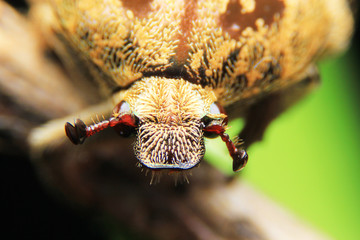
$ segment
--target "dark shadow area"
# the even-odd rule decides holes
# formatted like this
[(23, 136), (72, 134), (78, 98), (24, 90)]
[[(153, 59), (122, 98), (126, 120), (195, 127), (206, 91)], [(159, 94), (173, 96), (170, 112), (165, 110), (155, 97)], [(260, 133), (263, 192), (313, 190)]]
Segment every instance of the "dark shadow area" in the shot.
[(62, 204), (49, 195), (37, 178), (33, 167), (28, 158), (19, 158), (0, 156), (1, 201), (0, 206), (0, 210), (4, 225), (1, 225), (1, 234), (4, 239), (51, 239), (55, 240), (70, 239), (79, 239), (96, 240), (105, 239), (104, 236), (86, 216), (88, 214), (82, 214), (73, 210), (68, 206)]
[(6, 2), (14, 7), (18, 9), (24, 10), (28, 9), (28, 5), (26, 1), (24, 0), (5, 0), (5, 2)]

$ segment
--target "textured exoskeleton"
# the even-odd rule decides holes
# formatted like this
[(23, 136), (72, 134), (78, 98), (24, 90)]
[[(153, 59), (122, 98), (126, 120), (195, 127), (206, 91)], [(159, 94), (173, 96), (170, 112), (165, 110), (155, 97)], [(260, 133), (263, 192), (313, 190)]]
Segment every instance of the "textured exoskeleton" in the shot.
[[(77, 203), (110, 213), (123, 226), (129, 226), (135, 232), (145, 233), (157, 239), (223, 239), (317, 239), (309, 236), (301, 227), (295, 234), (292, 226), (286, 230), (283, 226), (292, 221), (278, 221), (279, 211), (269, 213), (264, 201), (250, 189), (238, 181), (228, 184), (228, 179), (205, 163), (200, 168), (195, 168), (203, 158), (205, 150), (204, 138), (220, 136), (227, 146), (234, 161), (233, 170), (240, 170), (247, 162), (246, 150), (252, 143), (261, 139), (266, 128), (271, 121), (315, 86), (319, 79), (315, 63), (323, 57), (346, 49), (352, 31), (353, 19), (347, 1), (342, 0), (29, 0), (29, 12), (19, 13), (0, 0), (0, 154), (27, 155), (29, 151), (43, 181)], [(188, 173), (187, 169), (194, 168), (191, 184), (174, 187), (173, 178), (166, 178), (149, 190), (149, 179), (134, 166), (137, 161), (143, 169), (150, 169), (154, 177), (165, 171), (176, 176)], [(245, 117), (245, 126), (238, 135), (242, 141), (231, 141), (226, 133), (228, 118)], [(74, 147), (66, 137), (66, 133), (73, 143), (84, 145)], [(121, 137), (104, 128), (114, 128)], [(272, 235), (274, 226), (281, 230)], [(259, 205), (263, 214), (259, 217)]]
[[(161, 0), (141, 1), (98, 0), (94, 1), (52, 0), (49, 6), (52, 10), (53, 30), (72, 52), (80, 55), (80, 59), (91, 71), (103, 96), (111, 96), (115, 107), (110, 119), (88, 126), (89, 119), (78, 120), (74, 127), (70, 122), (65, 126), (67, 135), (74, 144), (81, 143), (89, 136), (108, 127), (114, 127), (122, 136), (136, 135), (134, 150), (140, 165), (152, 169), (190, 169), (197, 165), (204, 156), (205, 149), (203, 137), (209, 135), (219, 135), (226, 143), (233, 160), (233, 171), (241, 170), (247, 161), (246, 147), (255, 141), (260, 140), (268, 124), (289, 105), (301, 97), (319, 79), (314, 62), (324, 55), (342, 50), (347, 45), (351, 29), (352, 16), (345, 1), (332, 1), (332, 5), (324, 1), (296, 1), (292, 0), (254, 1), (213, 1), (165, 1)], [(228, 119), (237, 116), (245, 117), (247, 123), (239, 136), (245, 143), (240, 147), (233, 143), (225, 132)]]

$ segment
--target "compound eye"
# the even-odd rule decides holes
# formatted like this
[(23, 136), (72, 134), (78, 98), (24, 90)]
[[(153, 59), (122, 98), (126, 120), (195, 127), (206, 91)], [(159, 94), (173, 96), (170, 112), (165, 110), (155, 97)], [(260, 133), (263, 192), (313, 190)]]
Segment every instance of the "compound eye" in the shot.
[(218, 115), (222, 114), (226, 113), (225, 112), (223, 108), (219, 105), (215, 103), (211, 103), (209, 111), (209, 114), (203, 117), (202, 120), (203, 125), (204, 129), (204, 136), (208, 138), (213, 138), (217, 137), (222, 130), (224, 130), (224, 125), (228, 124), (227, 123), (227, 118), (228, 117), (224, 118)]
[(129, 137), (134, 135), (135, 133), (136, 135), (136, 129), (135, 127), (124, 124), (119, 124), (113, 127), (116, 132), (122, 137)]
[(115, 116), (116, 114), (119, 122), (114, 128), (119, 135), (123, 137), (128, 137), (134, 135), (136, 132), (136, 127), (138, 126), (139, 120), (131, 111), (130, 106), (126, 101), (123, 101), (118, 104), (117, 104), (113, 110)]

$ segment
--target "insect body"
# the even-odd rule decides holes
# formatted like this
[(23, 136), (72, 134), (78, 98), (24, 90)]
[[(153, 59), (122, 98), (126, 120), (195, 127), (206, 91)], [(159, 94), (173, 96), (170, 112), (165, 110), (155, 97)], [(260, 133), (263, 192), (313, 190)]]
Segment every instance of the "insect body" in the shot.
[[(60, 191), (59, 197), (71, 200), (87, 208), (98, 209), (114, 217), (114, 222), (126, 230), (126, 237), (132, 231), (137, 235), (133, 237), (145, 236), (156, 239), (242, 239), (280, 239), (268, 230), (273, 219), (257, 221), (258, 203), (266, 209), (273, 209), (273, 203), (268, 203), (264, 197), (238, 181), (228, 184), (228, 178), (206, 164), (195, 170), (191, 185), (174, 187), (173, 179), (165, 179), (150, 191), (148, 176), (142, 176), (134, 166), (136, 159), (146, 172), (151, 168), (152, 182), (156, 181), (165, 167), (178, 180), (187, 179), (187, 169), (197, 166), (203, 157), (205, 149), (204, 138), (221, 136), (234, 160), (233, 169), (240, 170), (247, 161), (246, 148), (260, 139), (268, 124), (316, 83), (318, 78), (314, 62), (327, 54), (337, 52), (345, 48), (352, 29), (352, 19), (346, 0), (183, 0), (30, 0), (24, 16), (8, 6), (15, 1), (0, 1), (0, 152), (7, 160), (11, 154), (11, 165), (22, 173), (17, 157), (28, 159), (29, 153), (43, 183)], [(238, 136), (245, 142), (240, 145), (226, 134), (228, 118), (245, 117), (245, 126)], [(299, 227), (300, 239), (320, 238)], [(66, 133), (72, 142), (83, 146), (73, 146), (64, 135), (64, 123), (78, 118), (74, 124), (66, 124)], [(91, 117), (104, 115), (103, 121), (93, 122)], [(277, 215), (285, 221), (293, 222), (275, 212), (271, 216)], [(12, 174), (17, 183), (21, 174)], [(106, 128), (114, 128), (121, 138)], [(282, 237), (292, 240), (294, 229), (291, 225), (291, 237)]]
[[(205, 153), (204, 136), (220, 136), (226, 144), (233, 159), (233, 171), (241, 170), (247, 162), (246, 148), (255, 141), (260, 140), (268, 124), (279, 114), (311, 88), (318, 78), (314, 62), (324, 55), (345, 49), (351, 32), (352, 18), (346, 2), (338, 0), (331, 1), (319, 0), (314, 1), (286, 0), (144, 0), (136, 1), (102, 0), (54, 0), (52, 3), (58, 26), (58, 33), (85, 61), (98, 81), (100, 90), (106, 95), (111, 95), (115, 106), (110, 119), (88, 126), (79, 119), (74, 126), (68, 122), (65, 127), (67, 135), (74, 144), (82, 143), (86, 138), (107, 127), (113, 127), (123, 136), (136, 135), (134, 152), (141, 165), (151, 169), (190, 169), (200, 162)], [(244, 146), (236, 146), (225, 133), (228, 117), (244, 116), (246, 124), (239, 137), (245, 141)]]

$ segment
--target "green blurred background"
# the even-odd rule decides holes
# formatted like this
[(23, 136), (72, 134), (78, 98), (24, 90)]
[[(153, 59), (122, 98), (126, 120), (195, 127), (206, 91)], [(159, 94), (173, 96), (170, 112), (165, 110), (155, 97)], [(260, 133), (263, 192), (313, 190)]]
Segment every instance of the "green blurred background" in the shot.
[[(344, 55), (337, 58), (322, 61), (319, 66), (322, 78), (322, 84), (303, 100), (282, 115), (270, 125), (263, 141), (255, 144), (249, 150), (249, 161), (241, 176), (271, 198), (285, 207), (318, 229), (336, 239), (360, 239), (360, 141), (359, 74), (358, 49), (354, 46)], [(207, 157), (224, 172), (231, 174), (231, 160), (224, 146), (216, 141), (208, 142), (207, 151)], [(230, 135), (234, 135), (241, 127), (243, 123), (240, 119), (232, 123)], [(222, 158), (230, 160), (225, 163), (215, 161)]]

